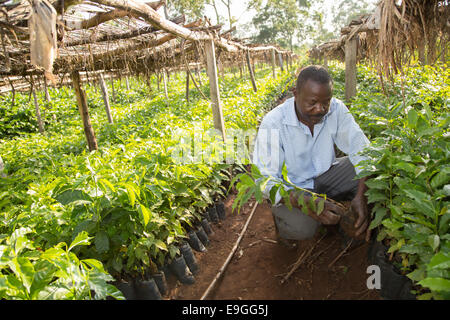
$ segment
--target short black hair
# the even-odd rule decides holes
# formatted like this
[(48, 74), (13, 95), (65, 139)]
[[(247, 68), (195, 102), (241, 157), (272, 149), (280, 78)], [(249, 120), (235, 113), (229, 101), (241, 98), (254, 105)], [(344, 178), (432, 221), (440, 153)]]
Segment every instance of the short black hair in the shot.
[(299, 92), (303, 86), (308, 80), (312, 80), (321, 84), (329, 84), (331, 88), (333, 84), (332, 79), (326, 68), (322, 66), (316, 65), (311, 65), (302, 69), (299, 74), (297, 80), (296, 84), (296, 88)]

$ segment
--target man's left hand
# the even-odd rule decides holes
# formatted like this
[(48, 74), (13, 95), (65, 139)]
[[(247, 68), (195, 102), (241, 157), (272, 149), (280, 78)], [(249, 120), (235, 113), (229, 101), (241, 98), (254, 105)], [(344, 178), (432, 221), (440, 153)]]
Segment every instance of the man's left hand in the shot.
[(366, 230), (366, 241), (369, 241), (370, 237), (371, 230), (368, 229), (369, 224), (370, 220), (367, 204), (367, 200), (365, 196), (357, 194), (351, 202), (351, 206), (353, 211), (357, 214), (357, 218), (354, 226), (356, 230), (355, 236), (359, 236)]

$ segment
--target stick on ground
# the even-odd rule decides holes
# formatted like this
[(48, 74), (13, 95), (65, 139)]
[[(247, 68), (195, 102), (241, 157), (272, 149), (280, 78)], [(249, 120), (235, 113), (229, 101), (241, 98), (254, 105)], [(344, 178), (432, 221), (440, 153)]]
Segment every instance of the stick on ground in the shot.
[(228, 265), (235, 253), (251, 220), (252, 216), (253, 216), (258, 205), (258, 202), (256, 202), (249, 217), (248, 218), (242, 230), (240, 235), (235, 244), (227, 259), (205, 292), (200, 299), (201, 300), (205, 300), (205, 299), (210, 293), (213, 289), (218, 280), (219, 280), (224, 273)]

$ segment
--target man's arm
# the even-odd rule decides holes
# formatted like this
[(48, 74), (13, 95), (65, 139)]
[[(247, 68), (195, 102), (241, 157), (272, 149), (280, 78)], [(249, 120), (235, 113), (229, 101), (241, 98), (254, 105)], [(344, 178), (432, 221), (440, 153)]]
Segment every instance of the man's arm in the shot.
[[(366, 157), (360, 153), (370, 142), (369, 141), (344, 104), (339, 104), (338, 128), (335, 142), (338, 148), (348, 155), (350, 160), (355, 167), (355, 171), (357, 174), (362, 170), (358, 166), (359, 162), (366, 159)], [(353, 210), (357, 213), (358, 217), (354, 225), (357, 230), (355, 234), (356, 236), (360, 235), (367, 229), (366, 240), (370, 237), (370, 233), (367, 227), (368, 227), (370, 220), (367, 205), (367, 197), (364, 195), (368, 187), (364, 184), (367, 178), (363, 178), (359, 180), (357, 192), (351, 203)]]

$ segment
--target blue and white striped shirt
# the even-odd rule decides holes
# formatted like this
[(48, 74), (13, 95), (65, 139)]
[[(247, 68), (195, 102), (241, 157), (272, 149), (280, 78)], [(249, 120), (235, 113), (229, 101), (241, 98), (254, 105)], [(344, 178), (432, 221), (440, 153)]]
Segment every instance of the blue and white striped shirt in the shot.
[[(253, 155), (253, 162), (260, 170), (263, 175), (282, 179), (282, 166), (285, 161), (290, 181), (299, 187), (313, 189), (315, 178), (328, 170), (336, 159), (334, 148), (334, 143), (343, 152), (347, 154), (357, 173), (361, 171), (357, 166), (360, 161), (367, 158), (359, 154), (370, 142), (352, 116), (343, 102), (336, 98), (332, 98), (329, 110), (320, 123), (314, 125), (314, 137), (307, 126), (299, 121), (295, 112), (294, 97), (292, 97), (266, 114), (260, 125), (255, 143)], [(272, 185), (269, 183), (263, 195), (269, 198), (269, 192)], [(281, 199), (280, 194), (276, 196), (276, 204)]]

